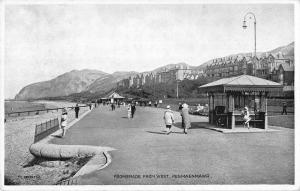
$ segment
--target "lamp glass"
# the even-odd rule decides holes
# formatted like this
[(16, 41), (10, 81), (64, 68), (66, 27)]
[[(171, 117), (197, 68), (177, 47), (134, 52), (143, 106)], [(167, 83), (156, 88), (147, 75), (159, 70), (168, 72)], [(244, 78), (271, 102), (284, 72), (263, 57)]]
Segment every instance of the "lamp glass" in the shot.
[(245, 30), (247, 28), (246, 21), (244, 19), (243, 24), (242, 28), (243, 27)]

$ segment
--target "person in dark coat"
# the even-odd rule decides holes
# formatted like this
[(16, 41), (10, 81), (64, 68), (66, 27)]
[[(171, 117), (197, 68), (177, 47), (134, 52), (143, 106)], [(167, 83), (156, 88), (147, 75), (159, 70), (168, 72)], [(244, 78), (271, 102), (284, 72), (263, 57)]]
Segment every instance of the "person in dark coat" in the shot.
[(134, 115), (134, 114), (136, 110), (136, 108), (134, 102), (131, 106), (131, 116), (133, 119)]
[(283, 106), (282, 115), (284, 114), (287, 115), (287, 106), (286, 102), (283, 102)]
[[(181, 103), (179, 103), (179, 106), (178, 111), (181, 113), (183, 107)], [(184, 124), (182, 115), (181, 114), (182, 122), (181, 127), (184, 128)]]
[(80, 109), (78, 105), (79, 104), (76, 104), (75, 109), (75, 117), (78, 118), (79, 111)]
[(114, 103), (111, 103), (111, 108), (113, 112), (115, 107)]

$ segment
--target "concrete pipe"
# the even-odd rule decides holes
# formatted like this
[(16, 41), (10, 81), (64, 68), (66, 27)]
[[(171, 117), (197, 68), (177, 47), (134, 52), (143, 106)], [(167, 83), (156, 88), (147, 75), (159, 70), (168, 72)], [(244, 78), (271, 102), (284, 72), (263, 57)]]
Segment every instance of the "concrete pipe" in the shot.
[(36, 143), (31, 145), (29, 149), (30, 153), (36, 157), (50, 158), (55, 159), (65, 159), (69, 158), (87, 156), (91, 156), (99, 154), (102, 154), (105, 150), (105, 148), (100, 147), (96, 146), (82, 145), (60, 145), (50, 144)]

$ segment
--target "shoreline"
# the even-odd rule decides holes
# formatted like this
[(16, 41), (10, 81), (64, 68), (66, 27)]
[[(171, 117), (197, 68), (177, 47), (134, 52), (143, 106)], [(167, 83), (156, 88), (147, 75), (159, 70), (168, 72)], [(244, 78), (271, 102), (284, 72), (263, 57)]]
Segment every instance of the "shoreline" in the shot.
[[(42, 113), (38, 115), (14, 117), (14, 118), (9, 120), (4, 124), (5, 146), (5, 160), (4, 164), (5, 172), (5, 179), (12, 183), (17, 184), (29, 185), (34, 184), (54, 184), (57, 182), (60, 175), (61, 174), (65, 176), (73, 172), (75, 170), (68, 170), (68, 168), (45, 167), (39, 166), (41, 165), (28, 166), (34, 159), (33, 155), (30, 154), (29, 149), (30, 145), (33, 143), (35, 128), (35, 124), (42, 123), (50, 119), (56, 118), (60, 119), (61, 111), (52, 111), (47, 113)], [(62, 107), (73, 106), (77, 103), (67, 102), (50, 102), (46, 101), (50, 104)], [(68, 124), (75, 120), (75, 112), (71, 111), (69, 115)], [(81, 115), (86, 112), (89, 108), (81, 108), (79, 115)], [(66, 164), (66, 165), (70, 166), (74, 167), (74, 165)], [(29, 177), (35, 177), (33, 178), (27, 178)], [(66, 172), (61, 171), (62, 169)]]

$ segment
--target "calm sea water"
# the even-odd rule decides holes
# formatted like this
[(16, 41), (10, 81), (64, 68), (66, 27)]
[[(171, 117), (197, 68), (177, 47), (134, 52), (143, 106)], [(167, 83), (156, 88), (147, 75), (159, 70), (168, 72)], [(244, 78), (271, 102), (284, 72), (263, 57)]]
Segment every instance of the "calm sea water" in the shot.
[(35, 110), (46, 109), (46, 108), (45, 104), (40, 103), (36, 103), (27, 101), (5, 101), (5, 113), (17, 112), (26, 111), (31, 111)]

